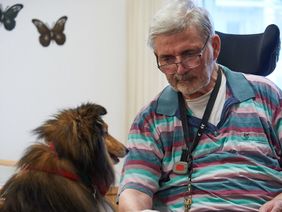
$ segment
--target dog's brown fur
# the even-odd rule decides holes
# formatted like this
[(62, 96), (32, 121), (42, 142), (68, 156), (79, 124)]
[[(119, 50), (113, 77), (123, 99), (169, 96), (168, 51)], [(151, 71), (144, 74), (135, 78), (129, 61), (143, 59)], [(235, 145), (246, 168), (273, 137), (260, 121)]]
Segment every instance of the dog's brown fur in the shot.
[(106, 111), (101, 105), (87, 103), (73, 109), (67, 109), (60, 112), (51, 119), (46, 121), (43, 125), (33, 131), (42, 141), (34, 144), (28, 148), (22, 158), (18, 161), (17, 166), (18, 170), (7, 182), (2, 188), (0, 192), (1, 201), (0, 208), (1, 212), (65, 212), (73, 211), (75, 212), (106, 211), (113, 208), (105, 201), (104, 194), (114, 182), (115, 176), (113, 168), (113, 162), (117, 163), (119, 157), (124, 157), (127, 150), (124, 145), (119, 142), (107, 132), (107, 126), (100, 116), (107, 114)]

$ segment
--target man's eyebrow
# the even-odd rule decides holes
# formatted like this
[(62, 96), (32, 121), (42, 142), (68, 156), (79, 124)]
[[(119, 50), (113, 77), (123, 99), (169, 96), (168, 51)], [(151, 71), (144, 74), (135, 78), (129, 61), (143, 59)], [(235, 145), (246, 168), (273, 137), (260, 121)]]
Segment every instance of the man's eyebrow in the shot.
[(174, 55), (164, 54), (165, 55), (160, 55), (159, 58), (163, 58), (162, 59), (164, 58), (175, 57)]
[(174, 55), (164, 54), (158, 55), (155, 51), (154, 54), (158, 59), (172, 56)]
[(185, 55), (193, 55), (199, 52), (201, 50), (197, 48), (198, 49), (189, 49), (183, 50), (180, 54), (176, 55), (164, 54), (158, 56), (159, 59), (171, 58), (173, 57)]
[(188, 49), (183, 51), (179, 54), (182, 55), (187, 55), (191, 54), (192, 55), (197, 53), (201, 50), (199, 49)]

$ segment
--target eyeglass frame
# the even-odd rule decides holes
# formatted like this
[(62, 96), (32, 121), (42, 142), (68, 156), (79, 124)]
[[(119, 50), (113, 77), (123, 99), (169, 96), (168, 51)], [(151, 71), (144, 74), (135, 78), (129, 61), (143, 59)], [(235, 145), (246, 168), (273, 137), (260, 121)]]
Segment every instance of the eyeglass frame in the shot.
[[(206, 48), (208, 42), (210, 38), (210, 36), (208, 36), (203, 46), (200, 50), (199, 53), (192, 54), (188, 56), (183, 60), (179, 62), (175, 63), (169, 63), (161, 65), (159, 65), (159, 60), (157, 55), (155, 54), (157, 62), (157, 66), (159, 70), (166, 74), (172, 74), (176, 72), (178, 68), (178, 64), (181, 64), (186, 68), (192, 69), (197, 67), (202, 63), (200, 63), (197, 65), (193, 67), (188, 67), (184, 66), (183, 61), (186, 61), (184, 60), (192, 57), (199, 57), (200, 60)], [(161, 67), (164, 67), (169, 65), (175, 65), (176, 69), (171, 73), (167, 73), (167, 71), (162, 70)]]

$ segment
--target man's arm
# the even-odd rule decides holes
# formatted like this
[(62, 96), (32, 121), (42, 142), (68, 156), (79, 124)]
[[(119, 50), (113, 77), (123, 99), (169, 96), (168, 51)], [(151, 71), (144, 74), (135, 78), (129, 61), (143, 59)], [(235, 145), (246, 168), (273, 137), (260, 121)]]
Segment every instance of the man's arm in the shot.
[(266, 202), (259, 210), (259, 212), (281, 212), (282, 210), (282, 193), (278, 195), (270, 201)]
[(132, 189), (126, 189), (120, 194), (119, 201), (119, 211), (126, 212), (140, 211), (153, 208), (152, 207), (152, 198), (148, 195), (142, 192)]

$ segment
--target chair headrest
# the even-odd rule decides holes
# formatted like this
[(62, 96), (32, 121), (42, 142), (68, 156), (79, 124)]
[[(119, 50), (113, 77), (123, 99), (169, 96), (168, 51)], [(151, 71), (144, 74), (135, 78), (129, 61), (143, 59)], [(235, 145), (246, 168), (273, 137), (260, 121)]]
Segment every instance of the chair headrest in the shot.
[(221, 51), (218, 58), (218, 63), (223, 65), (235, 71), (239, 71), (245, 73), (254, 74), (264, 76), (266, 76), (273, 72), (275, 68), (279, 58), (280, 46), (280, 31), (277, 25), (272, 24), (268, 25), (263, 33), (253, 34), (230, 34), (217, 31), (215, 32), (221, 37)]

